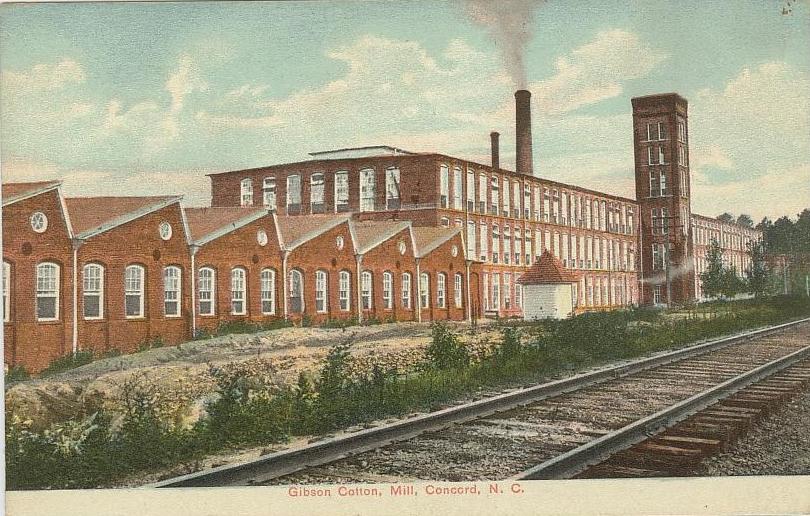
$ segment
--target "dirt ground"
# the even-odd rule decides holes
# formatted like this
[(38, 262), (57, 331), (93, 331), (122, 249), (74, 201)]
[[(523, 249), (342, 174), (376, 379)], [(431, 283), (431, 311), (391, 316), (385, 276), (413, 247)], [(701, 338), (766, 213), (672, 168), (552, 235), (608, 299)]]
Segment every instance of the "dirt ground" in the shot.
[[(194, 424), (215, 388), (209, 367), (238, 369), (250, 375), (273, 375), (272, 382), (279, 384), (295, 382), (301, 371), (317, 372), (331, 346), (349, 341), (354, 367), (357, 371), (368, 371), (374, 364), (406, 370), (423, 361), (425, 348), (431, 339), (429, 324), (414, 322), (352, 327), (343, 329), (303, 328), (286, 328), (250, 334), (234, 334), (100, 360), (44, 379), (27, 380), (6, 388), (6, 413), (31, 421), (34, 429), (45, 428), (53, 422), (68, 419), (105, 400), (114, 399), (122, 384), (135, 375), (140, 375), (158, 387), (162, 395), (174, 398), (188, 406), (184, 424)], [(475, 350), (499, 339), (497, 332), (485, 325), (472, 332), (467, 324), (452, 323), (465, 342)]]

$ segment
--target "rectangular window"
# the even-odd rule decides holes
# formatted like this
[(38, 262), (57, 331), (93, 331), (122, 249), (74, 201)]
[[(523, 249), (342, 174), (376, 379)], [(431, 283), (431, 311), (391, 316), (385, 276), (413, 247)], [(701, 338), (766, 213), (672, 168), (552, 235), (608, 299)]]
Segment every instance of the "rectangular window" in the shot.
[(500, 262), (500, 234), (498, 226), (493, 226), (492, 234), (492, 262), (496, 264)]
[(669, 194), (668, 189), (667, 180), (667, 176), (666, 172), (663, 168), (660, 172), (660, 196), (666, 196)]
[(60, 271), (58, 265), (51, 263), (44, 263), (37, 266), (36, 283), (37, 287), (36, 296), (36, 307), (37, 319), (41, 321), (57, 320), (59, 308), (59, 295)]
[(500, 186), (498, 178), (494, 175), (491, 179), (491, 202), (490, 215), (498, 215), (500, 208)]
[(393, 167), (386, 169), (386, 209), (391, 210), (395, 210), (400, 209), (401, 205), (400, 174), (400, 169)]
[(658, 163), (661, 164), (666, 164), (667, 162), (665, 158), (666, 150), (664, 145), (659, 145), (658, 148)]
[(276, 184), (276, 177), (266, 177), (263, 181), (263, 202), (264, 206), (270, 210), (277, 210)]
[(393, 308), (393, 275), (389, 272), (384, 272), (383, 275), (383, 303), (384, 309), (389, 310)]
[(658, 140), (658, 125), (655, 123), (647, 123), (647, 141), (653, 141)]
[(287, 214), (294, 214), (296, 215), (301, 213), (301, 180), (300, 175), (291, 175), (287, 177)]
[(648, 154), (648, 165), (652, 165), (659, 164), (658, 157), (659, 155), (655, 147), (656, 146), (651, 145), (647, 148)]
[(260, 294), (261, 298), (262, 314), (266, 315), (275, 314), (275, 271), (271, 269), (265, 269), (261, 271), (260, 284)]
[(360, 170), (360, 211), (374, 211), (375, 207), (375, 171), (371, 169)]
[(492, 276), (492, 309), (498, 311), (500, 308), (500, 274), (494, 273)]
[(350, 298), (351, 280), (350, 273), (346, 271), (341, 271), (339, 275), (339, 303), (341, 311), (350, 311)]
[(527, 185), (524, 187), (523, 210), (523, 214), (524, 218), (528, 220), (531, 219), (531, 204), (532, 200), (531, 191), (531, 187)]
[(489, 246), (489, 239), (487, 226), (485, 223), (481, 223), (480, 228), (480, 255), (481, 261), (485, 262), (488, 260)]
[(240, 183), (240, 202), (241, 206), (252, 206), (253, 202), (253, 189), (252, 180), (249, 178), (243, 178)]
[(662, 285), (655, 285), (653, 288), (653, 303), (657, 305), (662, 303), (661, 286)]
[(164, 313), (166, 317), (180, 317), (181, 270), (177, 267), (171, 266), (164, 268)]
[(335, 173), (335, 212), (347, 212), (349, 209), (349, 192), (348, 171), (340, 171)]
[(420, 278), (420, 292), (421, 308), (424, 309), (429, 308), (430, 304), (429, 278), (427, 273), (421, 273)]
[(658, 122), (657, 124), (658, 128), (658, 140), (662, 141), (667, 139), (666, 132), (665, 127), (666, 129), (666, 125), (662, 122)]
[(323, 271), (316, 271), (315, 286), (315, 302), (316, 312), (321, 313), (325, 313), (327, 310), (327, 273)]
[(453, 200), (453, 208), (456, 210), (462, 210), (463, 202), (463, 173), (461, 167), (454, 167), (453, 184), (454, 191)]
[(521, 192), (520, 185), (516, 180), (512, 184), (512, 205), (513, 203), (512, 216), (514, 218), (520, 218), (522, 210), (521, 209)]
[(402, 282), (401, 289), (402, 287), (401, 296), (402, 308), (407, 309), (411, 309), (411, 277), (410, 273), (403, 273), (401, 278)]
[(144, 269), (139, 266), (128, 266), (125, 270), (125, 317), (132, 318), (143, 317), (144, 313)]
[(231, 272), (231, 293), (232, 315), (243, 315), (246, 313), (245, 294), (246, 283), (245, 279), (246, 273), (244, 269), (233, 269)]
[(483, 307), (484, 311), (489, 310), (490, 302), (489, 279), (489, 274), (484, 272), (483, 277)]
[(541, 221), (542, 203), (543, 205), (542, 196), (542, 191), (540, 186), (536, 185), (533, 187), (534, 193), (534, 221)]
[(311, 213), (315, 214), (324, 213), (325, 209), (324, 197), (325, 181), (323, 173), (315, 173), (311, 175), (311, 188), (310, 193), (311, 209)]
[(487, 187), (488, 181), (486, 175), (482, 173), (483, 174), (479, 174), (478, 199), (478, 212), (482, 214), (486, 213)]
[(503, 273), (503, 291), (502, 293), (503, 305), (506, 310), (509, 310), (511, 307), (511, 273)]
[(503, 197), (502, 202), (503, 216), (510, 216), (510, 195), (509, 182), (507, 178), (503, 178)]
[(361, 286), (362, 308), (365, 310), (370, 310), (372, 307), (372, 276), (371, 272), (366, 271), (361, 274)]
[(466, 184), (467, 192), (466, 192), (467, 210), (469, 212), (475, 212), (475, 174), (473, 170), (468, 169), (466, 177)]
[(442, 164), (440, 167), (440, 208), (448, 208), (449, 204), (449, 166)]
[(209, 268), (201, 268), (198, 274), (198, 298), (199, 314), (205, 316), (214, 315), (215, 311), (214, 297), (215, 287), (215, 277), (214, 270)]
[(546, 187), (544, 190), (543, 207), (543, 219), (545, 222), (549, 222), (551, 209), (550, 206), (550, 200), (549, 191)]
[(437, 276), (437, 308), (446, 308), (446, 274), (440, 272)]
[(10, 303), (11, 295), (10, 297), (11, 283), (11, 267), (9, 263), (4, 261), (3, 266), (2, 284), (1, 286), (3, 294), (3, 318), (4, 322), (10, 322)]
[(83, 314), (85, 320), (103, 319), (103, 305), (104, 271), (102, 266), (97, 264), (89, 264), (84, 266), (83, 271)]
[(460, 273), (456, 273), (454, 277), (454, 304), (455, 308), (462, 308), (463, 282), (463, 278)]
[(471, 220), (467, 222), (467, 229), (466, 236), (467, 256), (471, 258), (471, 259), (476, 256), (476, 252), (475, 237), (476, 237), (475, 222)]
[(678, 121), (678, 141), (682, 143), (686, 143), (686, 125), (684, 120), (680, 119)]

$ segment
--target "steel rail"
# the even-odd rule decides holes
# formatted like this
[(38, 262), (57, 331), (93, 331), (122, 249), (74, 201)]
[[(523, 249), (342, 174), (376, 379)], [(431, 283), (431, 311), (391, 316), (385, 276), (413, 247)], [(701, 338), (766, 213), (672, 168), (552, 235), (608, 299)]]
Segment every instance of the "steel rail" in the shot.
[(638, 444), (743, 389), (783, 370), (810, 356), (810, 344), (788, 355), (776, 359), (666, 408), (553, 458), (510, 478), (509, 480), (533, 480), (570, 478), (592, 466), (603, 462), (616, 453)]
[(411, 418), (306, 445), (298, 448), (283, 450), (241, 463), (221, 466), (176, 477), (143, 486), (144, 488), (185, 487), (206, 487), (257, 484), (309, 468), (326, 464), (393, 443), (410, 439), (426, 432), (439, 430), (452, 425), (484, 417), (618, 378), (714, 351), (745, 340), (757, 338), (810, 321), (809, 317), (773, 326), (756, 329), (687, 347), (545, 383), (425, 414)]

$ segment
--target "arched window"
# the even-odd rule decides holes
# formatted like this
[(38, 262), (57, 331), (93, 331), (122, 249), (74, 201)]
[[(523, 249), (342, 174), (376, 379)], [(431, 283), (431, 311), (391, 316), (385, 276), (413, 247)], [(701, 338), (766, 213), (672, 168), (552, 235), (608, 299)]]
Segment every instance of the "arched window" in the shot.
[(269, 177), (265, 177), (263, 181), (263, 202), (264, 206), (270, 210), (276, 210), (277, 206), (276, 187), (276, 179), (273, 175)]
[(231, 270), (231, 313), (234, 315), (246, 315), (246, 271), (242, 268), (235, 268)]
[(444, 273), (437, 273), (437, 308), (446, 308), (446, 283), (447, 275)]
[(248, 178), (241, 179), (240, 188), (241, 206), (253, 206), (253, 188), (252, 179)]
[(215, 273), (214, 269), (207, 267), (199, 269), (198, 280), (198, 298), (199, 314), (205, 316), (215, 315), (215, 294), (216, 288)]
[(373, 288), (373, 282), (372, 273), (369, 271), (364, 271), (361, 276), (361, 286), (362, 306), (364, 310), (369, 310), (372, 308)]
[(3, 296), (3, 318), (4, 322), (9, 322), (11, 318), (10, 313), (11, 309), (10, 305), (11, 295), (11, 264), (3, 260), (2, 288)]
[(383, 301), (384, 309), (389, 309), (389, 310), (393, 308), (393, 277), (392, 273), (388, 272), (383, 272)]
[(92, 320), (103, 319), (104, 279), (104, 268), (99, 264), (88, 264), (83, 267), (83, 272), (82, 276), (83, 280), (83, 315), (85, 320)]
[(349, 311), (351, 306), (351, 274), (347, 271), (341, 271), (339, 274), (339, 306), (341, 311)]
[(36, 273), (36, 283), (37, 287), (36, 296), (37, 319), (41, 321), (58, 320), (59, 304), (60, 267), (56, 263), (46, 263), (37, 264)]
[(275, 270), (267, 268), (261, 271), (260, 276), (260, 287), (261, 305), (262, 315), (268, 315), (275, 314)]
[(461, 308), (462, 306), (463, 282), (463, 278), (461, 273), (455, 273), (454, 278), (454, 304), (455, 308)]
[(144, 317), (144, 268), (139, 265), (131, 265), (126, 267), (125, 272), (125, 316), (128, 318), (137, 318)]
[(328, 277), (326, 271), (318, 270), (315, 274), (315, 302), (316, 312), (321, 313), (326, 313), (328, 304)]
[(402, 274), (401, 281), (402, 283), (401, 288), (401, 300), (402, 308), (407, 309), (411, 309), (412, 278), (410, 273), (407, 272)]
[(448, 208), (449, 196), (449, 167), (445, 164), (440, 164), (440, 208)]
[(181, 271), (179, 267), (173, 266), (164, 267), (164, 313), (166, 317), (179, 317), (181, 313)]
[(303, 285), (303, 276), (301, 272), (297, 270), (292, 270), (289, 274), (289, 309), (291, 313), (302, 313), (304, 310)]
[(421, 308), (424, 309), (429, 308), (430, 304), (429, 302), (430, 298), (429, 277), (427, 273), (420, 273), (420, 282), (419, 286), (421, 302)]

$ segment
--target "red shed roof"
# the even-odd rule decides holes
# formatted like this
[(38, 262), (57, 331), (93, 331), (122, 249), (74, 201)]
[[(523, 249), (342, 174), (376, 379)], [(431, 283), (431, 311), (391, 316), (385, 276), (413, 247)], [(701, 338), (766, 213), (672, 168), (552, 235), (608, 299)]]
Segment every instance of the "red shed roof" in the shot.
[(113, 228), (133, 220), (181, 200), (181, 196), (153, 196), (151, 197), (98, 197), (66, 198), (65, 200), (77, 238), (86, 238)]
[(575, 283), (578, 281), (573, 273), (564, 269), (561, 262), (554, 256), (549, 251), (545, 251), (537, 262), (525, 273), (519, 278), (518, 282), (524, 285), (552, 284), (563, 283)]
[(10, 183), (4, 183), (1, 188), (2, 200), (2, 205), (7, 205), (22, 199), (54, 189), (61, 185), (61, 181), (42, 181), (40, 182)]
[(241, 227), (268, 214), (267, 209), (243, 207), (205, 207), (201, 208), (184, 208), (192, 240), (196, 243), (204, 243)]

